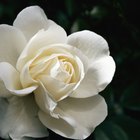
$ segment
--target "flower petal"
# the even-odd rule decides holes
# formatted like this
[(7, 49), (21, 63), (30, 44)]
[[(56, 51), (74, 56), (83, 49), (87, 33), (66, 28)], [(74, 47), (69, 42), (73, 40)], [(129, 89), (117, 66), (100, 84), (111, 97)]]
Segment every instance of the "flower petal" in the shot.
[(67, 43), (81, 50), (83, 53), (84, 54), (89, 58), (90, 62), (96, 61), (94, 60), (102, 57), (110, 55), (109, 54), (108, 44), (107, 43), (105, 39), (99, 35), (93, 32), (89, 31), (79, 31), (81, 32), (77, 32), (72, 34), (68, 36), (68, 40)]
[(23, 32), (27, 39), (28, 40), (36, 33), (41, 29), (44, 29), (42, 28), (46, 29), (49, 25), (47, 23), (47, 18), (43, 10), (38, 6), (32, 6), (28, 7), (22, 10), (17, 16), (13, 24), (14, 26), (18, 28)]
[(51, 77), (44, 75), (43, 75), (39, 77), (40, 81), (43, 83), (44, 87), (48, 90), (48, 94), (56, 101), (59, 101), (69, 96), (73, 90), (76, 85), (75, 83), (67, 84), (60, 81)]
[(113, 77), (115, 70), (115, 63), (112, 57), (111, 56), (107, 56), (97, 61), (93, 62), (94, 63), (90, 65), (88, 70), (83, 80), (80, 84), (78, 88), (71, 94), (71, 97), (80, 98), (84, 98), (93, 96), (97, 94), (105, 88), (111, 81)]
[[(39, 113), (39, 117), (42, 123), (47, 127), (56, 133), (68, 138), (77, 139), (84, 139), (88, 137), (94, 130), (96, 126), (100, 124), (105, 118), (107, 114), (107, 108), (106, 104), (104, 100), (101, 96), (97, 95), (96, 96), (89, 98), (84, 99), (80, 99), (68, 98), (59, 102), (58, 107), (59, 109), (57, 110), (59, 114), (60, 118), (58, 119), (53, 118), (48, 114), (40, 111)], [(70, 123), (71, 120), (73, 120), (73, 123)], [(67, 120), (66, 118), (67, 116)]]
[(57, 104), (49, 95), (48, 92), (44, 86), (41, 82), (39, 82), (39, 86), (34, 92), (36, 102), (42, 111), (43, 110), (45, 112), (49, 112), (47, 113), (52, 112), (53, 112), (53, 111), (55, 108)]
[(23, 89), (20, 82), (19, 74), (13, 66), (8, 63), (4, 62), (3, 62), (1, 63), (0, 64), (0, 79), (4, 82), (5, 86), (11, 93), (16, 95), (21, 96), (28, 94), (34, 91), (38, 86), (36, 85), (31, 86)]
[(21, 52), (25, 46), (26, 45), (26, 41), (24, 36), (21, 32), (21, 31), (14, 27), (7, 25), (0, 25), (0, 62), (6, 62), (4, 61), (8, 62), (14, 66), (16, 65), (16, 62)]
[(24, 65), (24, 66), (20, 74), (20, 79), (22, 87), (25, 88), (29, 87), (31, 85), (38, 85), (38, 82), (32, 78), (30, 72), (29, 68), (31, 63), (32, 63), (33, 60), (30, 61)]
[(91, 67), (91, 71), (95, 72), (94, 73), (94, 77), (95, 77), (99, 92), (105, 89), (106, 86), (111, 82), (114, 75), (115, 71), (116, 68), (115, 63), (112, 57), (110, 56), (106, 57), (105, 57), (94, 63), (92, 69)]
[(15, 140), (16, 139), (21, 139), (25, 137), (43, 137), (48, 136), (48, 133), (47, 128), (42, 125), (37, 116), (38, 110), (38, 109), (34, 101), (33, 95), (28, 95), (28, 96), (20, 98), (21, 97), (14, 96), (10, 98), (6, 101), (6, 99), (0, 99), (0, 113), (1, 111), (0, 120), (0, 136), (5, 139), (9, 138), (9, 137)]
[(59, 43), (66, 43), (67, 37), (65, 30), (56, 24), (52, 21), (48, 21), (50, 22), (50, 27), (46, 30), (41, 30), (37, 33), (31, 38), (23, 52), (21, 54), (18, 60), (17, 65), (17, 69), (20, 71), (27, 61), (28, 61), (34, 57), (35, 57), (35, 56), (39, 49), (40, 49), (49, 45)]

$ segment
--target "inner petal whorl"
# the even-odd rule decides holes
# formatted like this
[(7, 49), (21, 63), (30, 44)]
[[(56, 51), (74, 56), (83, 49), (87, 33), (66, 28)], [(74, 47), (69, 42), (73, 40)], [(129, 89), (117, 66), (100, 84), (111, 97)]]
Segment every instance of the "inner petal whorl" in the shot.
[(60, 44), (57, 45), (59, 46), (56, 46), (56, 44), (54, 46), (44, 47), (43, 49), (39, 50), (39, 52), (36, 57), (31, 64), (29, 69), (31, 74), (32, 78), (37, 80), (41, 75), (44, 75), (49, 76), (60, 81), (68, 84), (72, 83), (76, 83), (80, 80), (81, 74), (81, 67), (80, 69), (75, 55), (76, 54), (71, 53), (67, 48), (65, 48), (69, 46), (64, 47), (63, 43), (61, 48)]

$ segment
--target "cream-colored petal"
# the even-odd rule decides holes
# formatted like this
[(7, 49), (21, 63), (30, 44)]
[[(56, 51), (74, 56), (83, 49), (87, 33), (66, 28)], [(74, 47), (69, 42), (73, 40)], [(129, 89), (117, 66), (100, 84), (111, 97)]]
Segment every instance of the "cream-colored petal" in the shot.
[(105, 56), (109, 55), (109, 52), (108, 45), (105, 39), (99, 35), (93, 32), (86, 30), (88, 31), (80, 31), (72, 34), (68, 36), (68, 40), (67, 43), (79, 49), (87, 56), (91, 63), (92, 62), (96, 60), (94, 59), (98, 59)]
[(62, 28), (56, 24), (52, 21), (50, 21), (51, 26), (46, 30), (41, 30), (32, 37), (28, 43), (26, 47), (20, 56), (17, 63), (17, 69), (20, 71), (27, 61), (28, 61), (34, 57), (35, 57), (35, 56), (39, 50), (40, 49), (49, 45), (59, 43), (66, 43), (67, 37), (66, 33), (63, 28)]
[(80, 84), (78, 88), (71, 94), (71, 97), (80, 98), (84, 98), (93, 96), (97, 94), (105, 88), (111, 81), (114, 75), (115, 69), (115, 63), (112, 57), (110, 55), (99, 60), (94, 62), (90, 65), (88, 70), (83, 80)]
[(36, 80), (32, 79), (30, 72), (30, 69), (29, 68), (33, 60), (30, 61), (24, 65), (24, 66), (20, 74), (20, 79), (22, 87), (25, 88), (30, 87), (32, 85), (38, 85), (38, 82)]
[(8, 62), (14, 66), (15, 66), (18, 58), (21, 52), (24, 48), (26, 44), (26, 41), (24, 36), (21, 31), (14, 27), (7, 25), (0, 25), (0, 62)]
[[(20, 96), (26, 95), (34, 91), (38, 86), (36, 85), (30, 86), (26, 88), (23, 89), (21, 85), (19, 74), (13, 66), (8, 63), (4, 62), (0, 63), (0, 79), (4, 82), (5, 88), (6, 88), (12, 93), (10, 94), (14, 94)], [(6, 94), (8, 93), (4, 93), (2, 94)]]
[(76, 46), (72, 46), (67, 44), (67, 45), (64, 46), (67, 48), (68, 52), (74, 55), (75, 56), (77, 57), (73, 59), (76, 59), (77, 62), (80, 68), (81, 68), (81, 64), (79, 64), (79, 59), (78, 61), (79, 58), (81, 62), (80, 63), (82, 63), (84, 70), (85, 74), (87, 72), (89, 63), (89, 59), (88, 56), (85, 55), (80, 49), (75, 47)]
[(20, 98), (21, 97), (14, 96), (10, 98), (6, 99), (1, 99), (0, 97), (0, 113), (1, 111), (0, 120), (0, 137), (5, 138), (3, 139), (11, 138), (14, 140), (20, 140), (25, 138), (26, 137), (31, 137), (38, 138), (48, 136), (48, 132), (46, 126), (45, 128), (39, 120), (37, 115), (38, 111), (38, 108), (34, 101), (33, 95), (28, 95), (28, 96)]
[[(89, 98), (84, 99), (80, 99), (68, 98), (59, 102), (58, 107), (57, 113), (59, 113), (60, 118), (58, 119), (53, 118), (48, 114), (40, 111), (39, 113), (39, 117), (41, 121), (45, 126), (53, 131), (58, 134), (68, 138), (75, 139), (84, 139), (88, 137), (94, 130), (96, 126), (97, 126), (104, 120), (107, 115), (107, 106), (104, 100), (101, 96), (97, 95), (96, 96)], [(73, 120), (73, 123), (72, 121), (71, 125), (69, 120)], [(75, 124), (73, 124), (74, 121)], [(66, 118), (67, 116), (67, 120)]]
[(68, 114), (74, 118), (84, 126), (90, 128), (94, 128), (102, 122), (105, 118), (107, 114), (107, 106), (105, 101), (104, 98), (99, 95), (97, 95), (92, 97), (81, 99), (68, 98), (65, 100), (61, 100), (63, 101), (59, 102), (58, 107), (59, 108), (65, 112), (67, 114)]
[[(41, 82), (40, 80), (39, 82), (39, 86), (34, 92), (34, 94), (36, 102), (41, 110), (48, 113), (54, 112), (53, 111), (55, 108), (57, 104), (49, 95), (47, 90)], [(53, 113), (52, 114), (53, 116)]]
[(49, 23), (47, 22), (48, 20), (43, 10), (38, 6), (32, 6), (28, 7), (22, 10), (17, 16), (13, 24), (13, 26), (17, 27), (18, 28), (23, 32), (27, 39), (28, 40), (36, 33), (41, 29), (45, 29), (49, 27)]
[(49, 58), (56, 58), (54, 57), (59, 58), (57, 59), (63, 63), (60, 64), (63, 64), (67, 62), (69, 62), (73, 68), (71, 69), (75, 70), (72, 72), (76, 73), (72, 76), (72, 79), (75, 79), (77, 82), (80, 76), (83, 77), (84, 73), (87, 71), (88, 65), (88, 60), (86, 56), (82, 54), (80, 50), (76, 49), (76, 48), (66, 44), (53, 44), (51, 45), (50, 45), (41, 49), (40, 50), (39, 52), (41, 57), (43, 58), (36, 62), (44, 61), (43, 60), (43, 59), (46, 60)]
[(11, 89), (7, 89), (14, 95), (19, 96), (24, 96), (29, 94), (36, 90), (38, 87), (38, 85), (35, 85), (25, 88), (17, 90), (12, 89), (14, 90)]
[(96, 79), (94, 79), (93, 74), (90, 70), (88, 70), (84, 78), (79, 85), (76, 90), (74, 90), (72, 94), (71, 93), (70, 97), (79, 98), (84, 98), (93, 96), (98, 94), (99, 93), (96, 81)]
[(43, 83), (44, 87), (48, 90), (48, 94), (56, 101), (59, 101), (65, 98), (70, 95), (76, 85), (75, 83), (67, 84), (60, 81), (49, 76), (43, 75), (39, 77), (40, 81)]
[(114, 61), (112, 57), (110, 56), (103, 58), (98, 61), (97, 61), (94, 63), (93, 64), (91, 68), (91, 70), (94, 74), (94, 79), (95, 77), (96, 81), (98, 88), (99, 92), (105, 89), (106, 86), (111, 82), (115, 72), (116, 66)]
[(88, 58), (84, 55), (77, 49), (78, 50), (74, 49), (75, 52), (78, 57), (76, 57), (76, 60), (80, 70), (81, 70), (81, 75), (83, 75), (87, 72), (89, 64)]
[[(77, 136), (75, 136), (75, 132), (74, 127), (67, 122), (61, 118), (57, 119), (46, 113), (42, 111), (39, 111), (39, 118), (44, 125), (51, 130), (60, 135), (67, 138), (71, 138), (76, 139)], [(80, 130), (83, 128), (79, 128), (79, 131), (83, 132)], [(82, 138), (82, 133), (81, 136)], [(85, 131), (84, 132), (85, 134)]]

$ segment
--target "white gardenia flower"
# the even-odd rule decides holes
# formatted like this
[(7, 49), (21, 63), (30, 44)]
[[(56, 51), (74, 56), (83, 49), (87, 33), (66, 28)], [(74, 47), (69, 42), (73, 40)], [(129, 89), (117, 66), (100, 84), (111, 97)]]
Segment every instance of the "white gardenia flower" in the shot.
[(104, 89), (111, 82), (115, 69), (115, 64), (113, 59), (109, 54), (109, 50), (108, 45), (104, 38), (91, 31), (80, 31), (67, 36), (63, 28), (47, 18), (45, 14), (41, 8), (37, 6), (32, 6), (25, 9), (19, 13), (12, 26), (6, 25), (0, 25), (0, 98), (0, 137), (7, 139), (20, 140), (29, 137), (38, 138), (48, 136), (47, 128), (64, 137), (75, 139), (84, 139), (88, 137), (100, 123), (104, 120), (107, 115), (107, 106), (104, 99), (98, 93)]

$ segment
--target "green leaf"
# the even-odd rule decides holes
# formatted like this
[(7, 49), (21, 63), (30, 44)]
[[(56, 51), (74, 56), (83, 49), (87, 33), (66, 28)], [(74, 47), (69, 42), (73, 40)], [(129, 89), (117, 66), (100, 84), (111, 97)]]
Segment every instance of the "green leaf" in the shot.
[(115, 103), (114, 95), (114, 91), (112, 87), (110, 86), (108, 86), (105, 90), (100, 93), (102, 97), (103, 96), (104, 97), (108, 107), (108, 117), (111, 117), (114, 113), (115, 115), (116, 111), (114, 107)]
[(98, 129), (95, 134), (95, 140), (110, 140), (110, 139), (102, 129)]
[(128, 140), (128, 137), (124, 130), (118, 125), (111, 121), (106, 121), (108, 122), (105, 122), (100, 126), (96, 129), (95, 134), (95, 139), (98, 140)]
[(71, 32), (75, 32), (79, 30), (89, 29), (89, 25), (88, 21), (83, 18), (84, 19), (81, 18), (79, 18), (75, 20), (71, 28)]
[(65, 3), (65, 7), (66, 5), (67, 12), (69, 16), (72, 16), (74, 12), (76, 7), (74, 6), (76, 6), (73, 0), (66, 0)]
[(91, 17), (98, 20), (102, 20), (104, 18), (108, 15), (108, 9), (104, 8), (106, 7), (100, 6), (99, 5), (94, 7), (93, 8), (90, 13)]
[(113, 121), (119, 125), (127, 134), (129, 138), (129, 140), (139, 140), (140, 138), (140, 131), (139, 133), (140, 129), (140, 122), (131, 118), (127, 116), (118, 116), (114, 118)]
[(121, 99), (121, 105), (126, 108), (137, 111), (140, 111), (140, 101), (139, 88), (139, 84), (137, 83), (135, 84), (133, 84), (130, 86), (125, 90), (123, 95)]
[(67, 29), (69, 25), (69, 21), (67, 15), (61, 11), (60, 10), (57, 14), (57, 18), (58, 24), (59, 24), (65, 29)]
[(114, 92), (112, 88), (110, 87), (112, 86), (108, 86), (105, 90), (100, 93), (105, 99), (108, 105), (108, 107), (111, 107), (109, 108), (113, 107), (114, 101), (115, 103), (114, 98)]

